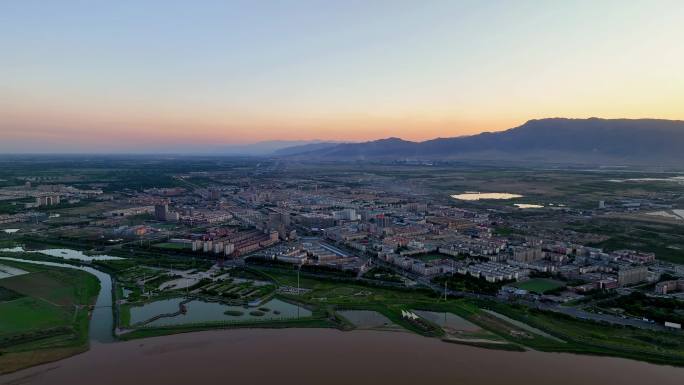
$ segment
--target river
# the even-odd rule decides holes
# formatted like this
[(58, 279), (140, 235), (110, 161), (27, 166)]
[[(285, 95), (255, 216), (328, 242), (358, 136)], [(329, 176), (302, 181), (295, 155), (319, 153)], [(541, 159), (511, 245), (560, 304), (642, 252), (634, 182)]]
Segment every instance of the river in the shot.
[(81, 270), (87, 272), (96, 276), (100, 282), (100, 291), (96, 300), (95, 308), (92, 313), (89, 329), (89, 333), (90, 339), (99, 342), (114, 342), (113, 331), (112, 287), (112, 281), (109, 275), (93, 268), (85, 266), (79, 266), (68, 264), (34, 260), (27, 260), (18, 258), (0, 257), (0, 260), (4, 260), (35, 264), (48, 266), (70, 268)]
[[(329, 329), (240, 329), (198, 332), (115, 343), (94, 343), (88, 352), (56, 362), (45, 364), (0, 377), (0, 384), (69, 384), (162, 384), (166, 385), (202, 383), (287, 384), (291, 383), (336, 385), (393, 384), (504, 384), (511, 385), (550, 384), (556, 385), (617, 383), (623, 385), (651, 383), (660, 385), (681, 384), (684, 377), (684, 368), (655, 365), (626, 359), (557, 353), (499, 351), (446, 343), (436, 339), (403, 332), (354, 331), (345, 332)], [(13, 258), (0, 259), (79, 269), (95, 275), (102, 285), (91, 321), (90, 339), (100, 342), (111, 342), (113, 321), (111, 288), (112, 284), (109, 275), (89, 267)]]
[(109, 385), (136, 384), (190, 385), (195, 384), (323, 384), (327, 385), (428, 384), (478, 384), (535, 385), (598, 384), (613, 383), (623, 385), (639, 384), (680, 385), (684, 376), (684, 369), (650, 364), (626, 359), (555, 353), (498, 351), (451, 344), (409, 333), (366, 331), (343, 332), (329, 329), (241, 329), (190, 333), (110, 344), (97, 344), (88, 352), (61, 361), (32, 368), (0, 378), (0, 384), (70, 385), (85, 384)]

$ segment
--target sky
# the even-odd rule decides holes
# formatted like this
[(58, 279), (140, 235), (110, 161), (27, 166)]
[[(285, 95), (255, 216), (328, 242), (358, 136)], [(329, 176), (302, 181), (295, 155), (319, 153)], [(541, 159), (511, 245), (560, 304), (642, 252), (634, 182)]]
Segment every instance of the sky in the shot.
[(416, 140), (458, 136), (512, 128), (530, 119), (549, 117), (659, 118), (684, 120), (684, 0), (503, 1), (302, 0), (294, 1), (144, 1), (68, 1), (0, 0), (0, 152), (142, 152), (191, 151), (270, 140), (310, 140), (361, 141), (392, 137)]

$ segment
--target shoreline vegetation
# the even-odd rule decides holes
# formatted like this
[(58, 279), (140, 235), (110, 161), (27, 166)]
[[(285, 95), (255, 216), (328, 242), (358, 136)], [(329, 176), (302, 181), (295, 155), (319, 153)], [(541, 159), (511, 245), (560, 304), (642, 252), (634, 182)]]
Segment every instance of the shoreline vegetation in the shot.
[(18, 297), (9, 301), (0, 301), (0, 350), (0, 374), (6, 373), (43, 363), (55, 361), (87, 351), (90, 345), (89, 334), (90, 313), (100, 290), (100, 284), (96, 277), (86, 272), (74, 269), (38, 265), (4, 260), (0, 260), (0, 264), (19, 268), (29, 273), (0, 280), (0, 289), (13, 291)]
[[(513, 304), (504, 304), (492, 301), (457, 298), (444, 299), (425, 289), (402, 289), (346, 279), (327, 279), (315, 274), (301, 274), (299, 283), (307, 292), (296, 294), (274, 293), (270, 296), (311, 310), (310, 317), (274, 320), (264, 319), (241, 322), (203, 322), (179, 325), (131, 328), (114, 336), (119, 340), (128, 340), (217, 329), (258, 328), (332, 328), (344, 331), (360, 329), (401, 331), (418, 334), (428, 338), (437, 338), (447, 343), (454, 343), (483, 348), (511, 351), (535, 350), (545, 352), (562, 352), (626, 358), (663, 365), (684, 366), (684, 334), (673, 332), (661, 332), (603, 324)], [(73, 324), (68, 324), (63, 317), (50, 322), (67, 327), (54, 335), (36, 335), (31, 337), (30, 330), (11, 331), (6, 328), (0, 329), (0, 375), (32, 366), (65, 358), (88, 350), (88, 307), (93, 304), (99, 288), (95, 277), (85, 272), (2, 260), (0, 263), (14, 266), (30, 272), (34, 279), (39, 274), (56, 274), (73, 279), (62, 281), (62, 293), (72, 302), (65, 302), (77, 310), (73, 315)], [(94, 267), (112, 276), (115, 304), (121, 297), (119, 261), (99, 261), (90, 263), (74, 260), (67, 260), (36, 253), (0, 253), (3, 256)], [(269, 266), (249, 266), (239, 273), (270, 281), (275, 287), (297, 287), (297, 275), (295, 271)], [(454, 315), (478, 327), (477, 331), (442, 326), (424, 317), (412, 319), (402, 313), (417, 310)], [(341, 311), (362, 311), (388, 319), (392, 327), (374, 326), (372, 318), (368, 324), (342, 316)], [(130, 316), (125, 310), (127, 306), (115, 306), (115, 329), (126, 325), (121, 324), (130, 322)], [(548, 334), (548, 338), (495, 316), (484, 310), (490, 310)], [(44, 298), (45, 293), (21, 292), (22, 298)], [(34, 315), (49, 311), (45, 304), (27, 310)], [(160, 295), (155, 299), (181, 297), (182, 293)], [(262, 312), (263, 304), (250, 310), (246, 309), (243, 313)], [(19, 312), (8, 312), (16, 322)], [(12, 301), (0, 302), (0, 306), (12, 306)], [(1, 287), (7, 286), (6, 279), (0, 282)], [(24, 333), (23, 337), (16, 337), (18, 333)]]

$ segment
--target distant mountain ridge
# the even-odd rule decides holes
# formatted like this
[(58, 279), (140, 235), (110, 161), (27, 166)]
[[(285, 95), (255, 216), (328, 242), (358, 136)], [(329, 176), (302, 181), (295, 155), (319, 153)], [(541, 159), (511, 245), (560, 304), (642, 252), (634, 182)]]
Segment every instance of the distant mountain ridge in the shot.
[(589, 162), (622, 163), (675, 164), (684, 162), (684, 121), (652, 119), (605, 119), (595, 118), (583, 119), (549, 118), (529, 121), (518, 127), (499, 132), (485, 132), (477, 135), (447, 138), (440, 138), (419, 142), (406, 141), (398, 138), (392, 138), (360, 143), (329, 144), (319, 148), (305, 146), (300, 149), (287, 148), (280, 152), (292, 157), (338, 160), (371, 159), (469, 159), (549, 161), (585, 163)]
[(323, 144), (332, 145), (338, 143), (324, 142), (317, 140), (273, 140), (271, 141), (264, 141), (248, 144), (227, 146), (213, 149), (212, 152), (230, 155), (265, 156), (275, 154), (288, 154), (288, 151), (282, 151), (289, 148), (294, 149), (305, 146), (313, 146), (310, 148), (324, 148)]
[(340, 144), (339, 142), (312, 142), (278, 149), (272, 152), (275, 155), (290, 155), (306, 153), (314, 151), (321, 150), (329, 148), (336, 146)]

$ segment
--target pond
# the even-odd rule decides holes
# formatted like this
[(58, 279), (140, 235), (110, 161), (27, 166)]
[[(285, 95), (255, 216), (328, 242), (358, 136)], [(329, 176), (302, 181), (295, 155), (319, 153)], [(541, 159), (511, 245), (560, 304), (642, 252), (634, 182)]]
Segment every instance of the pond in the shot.
[(0, 249), (0, 252), (15, 252), (19, 253), (21, 252), (38, 253), (58, 258), (67, 259), (72, 259), (84, 261), (113, 260), (120, 260), (125, 258), (106, 255), (95, 255), (93, 256), (87, 255), (80, 251), (69, 249), (55, 249), (33, 250), (27, 250), (22, 247), (15, 247), (13, 248), (8, 248)]
[(398, 326), (381, 313), (375, 311), (361, 310), (346, 310), (344, 311), (338, 311), (339, 314), (353, 324), (358, 328), (365, 329), (392, 328)]
[(662, 210), (660, 211), (648, 212), (644, 214), (647, 215), (652, 216), (656, 216), (678, 220), (684, 219), (684, 212), (682, 217), (679, 216), (673, 213), (671, 213), (667, 211)]
[(165, 314), (174, 313), (179, 311), (179, 304), (185, 299), (181, 298), (175, 298), (171, 299), (155, 301), (139, 306), (131, 307), (130, 312), (131, 325), (148, 320), (161, 314)]
[(443, 328), (451, 329), (469, 332), (475, 332), (483, 330), (480, 327), (467, 320), (452, 313), (415, 310), (414, 313), (438, 325)]
[(29, 273), (25, 271), (24, 270), (13, 267), (0, 264), (0, 279), (16, 276), (21, 275)]
[(467, 201), (492, 200), (507, 200), (511, 199), (522, 198), (523, 196), (518, 194), (506, 193), (499, 193), (495, 192), (493, 193), (471, 192), (466, 192), (466, 193), (451, 195), (451, 197), (458, 200)]
[[(195, 299), (185, 304), (187, 312), (167, 317), (162, 317), (144, 325), (147, 326), (165, 326), (217, 322), (250, 322), (262, 320), (277, 320), (310, 317), (312, 314), (310, 310), (278, 299), (273, 299), (257, 307), (231, 306), (216, 302), (209, 302)], [(180, 302), (186, 300), (183, 298), (175, 298), (166, 300), (156, 301), (141, 306), (131, 307), (130, 312), (131, 325), (149, 320), (158, 315), (178, 313)]]
[(607, 181), (616, 183), (633, 182), (668, 182), (684, 184), (684, 176), (673, 176), (675, 177), (659, 178), (654, 177), (638, 178), (616, 179), (610, 179)]
[(526, 204), (523, 203), (519, 204), (515, 204), (513, 205), (521, 209), (525, 209), (540, 208), (544, 208), (544, 206), (543, 205), (535, 204)]

